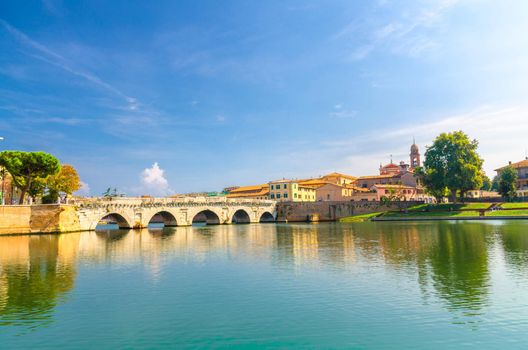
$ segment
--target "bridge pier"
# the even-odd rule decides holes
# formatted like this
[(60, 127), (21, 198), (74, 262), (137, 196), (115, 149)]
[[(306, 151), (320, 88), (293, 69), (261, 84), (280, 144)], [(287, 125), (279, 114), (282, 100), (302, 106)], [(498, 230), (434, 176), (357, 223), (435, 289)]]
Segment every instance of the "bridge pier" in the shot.
[(269, 200), (250, 200), (219, 198), (184, 198), (133, 198), (87, 199), (78, 200), (73, 203), (78, 216), (79, 230), (94, 230), (100, 220), (110, 216), (119, 218), (120, 222), (123, 226), (139, 229), (147, 227), (150, 222), (163, 222), (165, 226), (171, 227), (180, 226), (191, 226), (194, 219), (198, 216), (209, 224), (259, 223), (261, 218), (265, 213), (267, 217), (276, 217), (276, 202)]

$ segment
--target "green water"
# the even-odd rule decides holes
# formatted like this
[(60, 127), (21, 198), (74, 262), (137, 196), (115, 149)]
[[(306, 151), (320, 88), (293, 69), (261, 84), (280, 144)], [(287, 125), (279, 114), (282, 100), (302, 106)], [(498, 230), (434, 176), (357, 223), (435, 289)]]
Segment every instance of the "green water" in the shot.
[(88, 232), (58, 235), (0, 237), (0, 349), (93, 349), (258, 348), (429, 349), (526, 349), (528, 345), (528, 221), (457, 222), (249, 225), (214, 226), (128, 231)]

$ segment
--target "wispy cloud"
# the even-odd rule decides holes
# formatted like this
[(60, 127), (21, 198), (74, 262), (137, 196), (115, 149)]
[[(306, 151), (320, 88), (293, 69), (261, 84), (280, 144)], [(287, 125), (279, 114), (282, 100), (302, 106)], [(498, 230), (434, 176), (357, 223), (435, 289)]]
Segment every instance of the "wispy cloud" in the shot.
[(76, 76), (80, 77), (89, 82), (118, 96), (125, 100), (131, 110), (135, 110), (138, 108), (139, 104), (136, 98), (129, 96), (97, 76), (89, 72), (76, 68), (75, 65), (63, 56), (44, 45), (34, 40), (27, 35), (4, 20), (0, 19), (0, 22), (5, 29), (9, 33), (18, 41), (23, 45), (34, 50), (35, 54), (28, 54), (32, 57), (41, 61), (57, 67)]
[[(355, 60), (363, 60), (373, 52), (377, 50), (382, 50), (414, 57), (419, 56), (425, 52), (432, 52), (441, 46), (424, 30), (430, 29), (439, 23), (446, 12), (456, 5), (461, 0), (439, 0), (428, 6), (422, 8), (417, 11), (405, 12), (397, 19), (376, 27), (371, 25), (367, 32), (356, 22), (349, 23), (332, 37), (336, 39), (354, 40), (356, 48), (350, 53), (350, 59)], [(357, 36), (366, 38), (362, 41), (355, 41)]]
[(333, 111), (329, 113), (329, 116), (333, 118), (342, 119), (349, 119), (354, 117), (358, 114), (356, 110), (347, 109), (342, 106), (344, 105), (340, 103), (335, 105), (334, 106)]
[[(439, 133), (460, 130), (464, 131), (472, 138), (479, 140), (479, 151), (485, 160), (485, 169), (489, 174), (493, 174), (493, 170), (511, 160), (521, 159), (524, 155), (524, 151), (528, 146), (528, 142), (525, 136), (528, 132), (528, 124), (525, 119), (528, 114), (528, 107), (514, 106), (503, 108), (495, 108), (487, 106), (481, 106), (467, 112), (438, 117), (427, 121), (405, 125), (395, 128), (382, 129), (355, 137), (341, 140), (328, 140), (322, 143), (321, 149), (326, 155), (321, 158), (335, 159), (328, 154), (343, 155), (347, 153), (345, 163), (341, 158), (340, 163), (348, 170), (355, 174), (368, 173), (374, 173), (379, 162), (385, 162), (390, 154), (407, 161), (410, 143), (414, 136), (421, 147), (422, 155), (425, 151), (425, 145), (431, 144), (433, 140)], [(498, 137), (498, 135), (508, 135), (505, 137)]]

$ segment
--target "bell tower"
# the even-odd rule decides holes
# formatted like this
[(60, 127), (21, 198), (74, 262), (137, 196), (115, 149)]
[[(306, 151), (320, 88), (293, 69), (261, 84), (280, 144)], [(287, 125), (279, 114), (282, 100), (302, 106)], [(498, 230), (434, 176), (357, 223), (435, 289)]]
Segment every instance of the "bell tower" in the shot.
[(415, 168), (421, 166), (420, 155), (419, 149), (415, 142), (415, 141), (413, 137), (413, 143), (410, 149), (410, 164), (411, 168)]

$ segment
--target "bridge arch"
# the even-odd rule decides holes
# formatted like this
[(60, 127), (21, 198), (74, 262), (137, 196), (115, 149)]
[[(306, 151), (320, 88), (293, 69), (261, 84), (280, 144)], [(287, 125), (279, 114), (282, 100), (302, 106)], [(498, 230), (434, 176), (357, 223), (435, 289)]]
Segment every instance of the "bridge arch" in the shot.
[(236, 210), (232, 217), (231, 222), (234, 224), (247, 224), (251, 223), (251, 219), (249, 214), (246, 210), (242, 209), (237, 209), (239, 210)]
[(221, 224), (221, 220), (219, 215), (213, 211), (209, 209), (205, 209), (196, 213), (192, 216), (192, 222), (193, 224), (198, 223), (204, 223), (208, 225), (216, 225)]
[(262, 213), (259, 219), (259, 222), (262, 223), (268, 223), (275, 222), (275, 218), (273, 214), (268, 211), (264, 211), (266, 212)]
[(177, 222), (176, 218), (173, 214), (168, 211), (159, 211), (152, 215), (148, 223), (148, 225), (153, 224), (162, 224), (166, 227), (172, 227), (177, 226)]
[(132, 228), (132, 225), (130, 221), (122, 215), (118, 213), (115, 212), (106, 214), (102, 217), (96, 222), (95, 223), (94, 227), (96, 230), (98, 226), (108, 224), (117, 224), (117, 226), (121, 229), (128, 229)]

